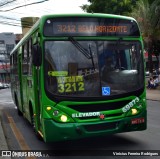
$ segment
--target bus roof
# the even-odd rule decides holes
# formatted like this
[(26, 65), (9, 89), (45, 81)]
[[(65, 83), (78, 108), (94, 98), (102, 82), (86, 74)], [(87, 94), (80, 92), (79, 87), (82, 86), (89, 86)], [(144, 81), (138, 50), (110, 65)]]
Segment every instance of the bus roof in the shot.
[(27, 40), (29, 36), (41, 27), (41, 25), (39, 24), (43, 23), (44, 25), (45, 20), (49, 18), (54, 18), (69, 17), (91, 17), (95, 18), (93, 17), (98, 18), (114, 18), (119, 19), (132, 20), (136, 22), (136, 20), (134, 18), (126, 16), (118, 15), (110, 14), (94, 13), (83, 13), (79, 14), (81, 13), (73, 14), (73, 13), (71, 14), (50, 14), (41, 16), (40, 18), (33, 26), (20, 41), (15, 47), (10, 54), (11, 54), (21, 46), (25, 40), (26, 38)]
[(40, 18), (43, 19), (45, 19), (51, 17), (49, 18), (53, 17), (52, 18), (56, 17), (54, 18), (59, 17), (78, 17), (76, 16), (81, 17), (97, 17), (101, 18), (99, 17), (104, 18), (113, 18), (131, 20), (136, 20), (134, 18), (127, 16), (118, 15), (110, 14), (95, 13), (83, 13), (79, 14), (81, 13), (73, 14), (74, 13), (70, 14), (52, 14), (44, 15)]

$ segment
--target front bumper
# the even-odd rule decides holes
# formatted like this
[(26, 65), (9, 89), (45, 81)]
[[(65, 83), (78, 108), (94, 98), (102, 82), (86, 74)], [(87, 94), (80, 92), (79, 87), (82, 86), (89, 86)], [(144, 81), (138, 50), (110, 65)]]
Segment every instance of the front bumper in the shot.
[[(134, 131), (138, 131), (145, 130), (147, 127), (147, 112), (145, 109), (144, 111), (137, 115), (114, 120), (104, 121), (102, 120), (98, 122), (94, 122), (74, 123), (58, 123), (50, 119), (43, 119), (43, 133), (44, 141), (47, 142), (62, 141), (67, 140), (71, 140), (89, 137), (100, 136), (106, 135), (108, 134), (112, 134), (124, 132)], [(134, 123), (134, 125), (131, 121), (134, 119), (144, 119), (143, 122), (138, 123)]]

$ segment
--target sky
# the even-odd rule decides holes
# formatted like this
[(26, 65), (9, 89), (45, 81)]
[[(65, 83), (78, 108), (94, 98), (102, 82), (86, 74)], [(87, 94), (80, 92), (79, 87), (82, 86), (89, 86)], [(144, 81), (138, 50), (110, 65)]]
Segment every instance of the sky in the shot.
[[(27, 5), (28, 4), (39, 2), (45, 0), (0, 0), (0, 33), (5, 32), (12, 32), (16, 34), (21, 34), (22, 32), (20, 18), (25, 17), (39, 17), (46, 14), (51, 14), (70, 13), (84, 13), (84, 11), (79, 7), (82, 6), (84, 4), (88, 4), (90, 3), (86, 0), (48, 0), (42, 3)], [(20, 7), (18, 6), (22, 6), (24, 7), (17, 8), (15, 7)], [(6, 2), (9, 2), (7, 5)], [(16, 8), (17, 9), (12, 9), (15, 8)]]

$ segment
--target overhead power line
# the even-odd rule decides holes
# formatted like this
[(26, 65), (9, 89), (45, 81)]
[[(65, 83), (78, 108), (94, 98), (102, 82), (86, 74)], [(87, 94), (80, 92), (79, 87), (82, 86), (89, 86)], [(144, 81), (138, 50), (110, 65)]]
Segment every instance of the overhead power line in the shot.
[(1, 16), (0, 14), (0, 18), (8, 20), (19, 21), (21, 21), (15, 18), (5, 16)]
[(4, 6), (8, 4), (16, 1), (17, 0), (13, 0), (11, 1), (10, 1), (3, 3), (0, 4), (0, 7)]
[[(15, 26), (22, 27), (22, 25), (20, 21), (18, 22), (14, 22), (4, 21), (0, 20), (0, 24), (2, 25), (6, 25)], [(23, 21), (23, 26), (26, 28), (31, 28), (32, 27), (30, 23), (26, 21)]]
[(21, 24), (10, 23), (8, 22), (0, 21), (1, 24), (4, 25), (8, 25), (21, 27)]
[(26, 4), (19, 6), (6, 10), (0, 10), (0, 12), (6, 12), (19, 8), (26, 6), (37, 4), (42, 3), (47, 1), (49, 0), (42, 0), (44, 1), (37, 2)]
[[(0, 18), (0, 24), (2, 25), (6, 25), (17, 26), (21, 27), (22, 23), (20, 22), (22, 21), (15, 18), (4, 16), (2, 16), (0, 15), (1, 20)], [(32, 27), (29, 21), (23, 20), (23, 26), (27, 28), (31, 28)]]

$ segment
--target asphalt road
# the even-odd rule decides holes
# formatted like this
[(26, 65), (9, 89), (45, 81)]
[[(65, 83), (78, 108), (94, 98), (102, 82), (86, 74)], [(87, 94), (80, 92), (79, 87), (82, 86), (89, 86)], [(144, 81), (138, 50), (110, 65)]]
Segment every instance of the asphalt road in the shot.
[[(49, 152), (55, 153), (60, 151), (66, 155), (64, 156), (55, 156), (51, 158), (88, 158), (86, 159), (93, 158), (121, 158), (125, 159), (132, 158), (136, 159), (137, 158), (143, 159), (144, 158), (151, 158), (150, 156), (127, 156), (123, 155), (115, 156), (107, 156), (107, 153), (120, 152), (130, 152), (135, 152), (139, 150), (143, 152), (143, 151), (152, 152), (160, 152), (160, 114), (159, 116), (160, 110), (160, 102), (147, 100), (148, 106), (148, 126), (147, 130), (138, 132), (122, 133), (120, 134), (110, 135), (103, 137), (90, 138), (73, 141), (70, 141), (58, 143), (45, 143), (37, 139), (31, 126), (26, 119), (17, 115), (17, 111), (12, 101), (11, 96), (10, 89), (6, 89), (4, 90), (0, 90), (0, 101), (1, 119), (2, 124), (9, 149), (10, 150), (50, 150)], [(17, 138), (15, 133), (13, 133), (14, 125), (17, 129), (18, 133), (19, 133)], [(152, 156), (152, 158), (156, 158), (160, 158), (160, 156), (156, 157), (157, 156)], [(67, 149), (67, 154), (66, 152)]]

